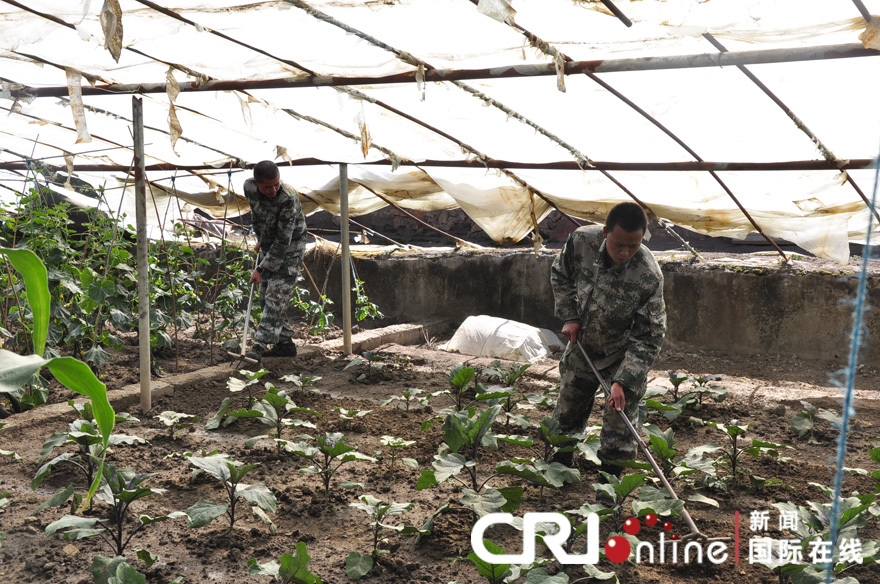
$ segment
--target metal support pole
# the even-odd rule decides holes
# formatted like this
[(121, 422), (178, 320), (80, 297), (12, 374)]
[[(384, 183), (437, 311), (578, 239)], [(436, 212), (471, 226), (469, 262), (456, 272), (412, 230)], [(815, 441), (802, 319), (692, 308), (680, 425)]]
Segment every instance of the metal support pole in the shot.
[(349, 238), (348, 177), (347, 164), (341, 163), (339, 167), (340, 189), (340, 239), (342, 254), (341, 268), (342, 276), (342, 299), (344, 352), (349, 355), (352, 351), (351, 328), (351, 278), (349, 268), (351, 261), (350, 257)]
[(145, 162), (144, 152), (143, 101), (136, 97), (132, 97), (134, 129), (134, 161), (136, 208), (136, 225), (139, 325), (138, 331), (139, 345), (139, 366), (141, 397), (140, 401), (142, 413), (148, 413), (151, 409), (151, 367), (150, 344), (149, 282), (148, 247), (146, 224)]

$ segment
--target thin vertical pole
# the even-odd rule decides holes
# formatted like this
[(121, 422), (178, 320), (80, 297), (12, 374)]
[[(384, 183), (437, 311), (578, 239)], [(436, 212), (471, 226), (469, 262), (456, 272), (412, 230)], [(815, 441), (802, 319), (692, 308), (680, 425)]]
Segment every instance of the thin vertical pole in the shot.
[(351, 264), (349, 242), (348, 176), (347, 164), (341, 163), (339, 167), (340, 189), (340, 232), (342, 255), (342, 299), (344, 352), (349, 355), (352, 351), (351, 328), (351, 285), (349, 268)]
[(138, 331), (139, 343), (139, 367), (141, 395), (141, 412), (146, 413), (151, 410), (151, 370), (150, 347), (149, 288), (148, 245), (146, 227), (146, 205), (143, 114), (143, 104), (141, 99), (132, 97), (134, 130), (134, 161), (136, 208), (136, 225), (139, 325)]

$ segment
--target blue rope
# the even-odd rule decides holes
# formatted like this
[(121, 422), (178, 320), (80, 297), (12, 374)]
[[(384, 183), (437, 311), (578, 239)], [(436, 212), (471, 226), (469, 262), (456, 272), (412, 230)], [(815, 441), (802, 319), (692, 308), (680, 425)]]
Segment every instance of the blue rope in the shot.
[(875, 162), (874, 185), (868, 217), (866, 240), (862, 255), (862, 266), (859, 278), (855, 307), (849, 362), (847, 372), (846, 384), (837, 454), (837, 467), (834, 483), (834, 492), (832, 500), (832, 518), (830, 536), (832, 559), (826, 566), (826, 584), (831, 584), (834, 573), (833, 550), (837, 547), (838, 531), (838, 519), (849, 418), (856, 414), (853, 407), (854, 393), (854, 381), (862, 335), (863, 317), (866, 309), (865, 300), (867, 284), (868, 264), (871, 254), (871, 238), (873, 218), (880, 176), (880, 154)]

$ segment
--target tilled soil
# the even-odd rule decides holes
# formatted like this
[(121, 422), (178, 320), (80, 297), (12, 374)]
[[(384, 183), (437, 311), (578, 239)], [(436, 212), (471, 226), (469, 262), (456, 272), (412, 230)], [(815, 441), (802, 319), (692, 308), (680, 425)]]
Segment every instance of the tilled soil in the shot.
[[(387, 502), (412, 503), (415, 508), (388, 521), (419, 526), (443, 503), (451, 502), (451, 509), (437, 517), (432, 533), (418, 542), (388, 530), (387, 553), (364, 579), (368, 582), (465, 583), (485, 581), (468, 558), (473, 513), (460, 504), (463, 486), (451, 481), (427, 490), (415, 489), (422, 470), (429, 468), (442, 440), (441, 419), (425, 430), (422, 424), (451, 402), (447, 396), (432, 397), (428, 406), (415, 404), (406, 412), (398, 402), (383, 407), (380, 402), (411, 387), (433, 392), (448, 388), (447, 373), (458, 362), (481, 368), (491, 360), (441, 352), (432, 346), (408, 347), (390, 345), (376, 350), (382, 367), (347, 367), (352, 357), (309, 349), (294, 359), (266, 360), (269, 372), (254, 389), (261, 395), (266, 381), (289, 393), (298, 406), (314, 409), (323, 416), (297, 415), (314, 423), (318, 429), (285, 430), (285, 439), (300, 433), (342, 432), (360, 452), (378, 457), (377, 464), (353, 462), (342, 465), (332, 479), (328, 496), (316, 476), (299, 472), (309, 463), (291, 454), (279, 454), (269, 438), (247, 449), (243, 440), (270, 430), (255, 420), (242, 420), (214, 431), (204, 425), (227, 396), (238, 409), (247, 405), (247, 392), (230, 393), (225, 378), (178, 388), (172, 396), (154, 400), (154, 411), (143, 415), (136, 406), (129, 412), (141, 421), (118, 424), (115, 432), (144, 437), (149, 444), (114, 447), (107, 458), (118, 467), (156, 473), (146, 484), (166, 492), (133, 502), (132, 513), (156, 516), (184, 510), (203, 498), (222, 502), (225, 492), (215, 479), (196, 476), (182, 453), (223, 452), (246, 464), (258, 464), (243, 482), (266, 484), (276, 497), (275, 534), (242, 503), (233, 530), (224, 517), (201, 529), (188, 528), (183, 518), (155, 524), (134, 535), (125, 555), (151, 582), (166, 583), (183, 576), (185, 582), (268, 582), (267, 576), (249, 576), (247, 561), (269, 562), (305, 543), (312, 558), (311, 571), (328, 583), (346, 583), (345, 558), (351, 552), (369, 553), (373, 544), (367, 514), (349, 505), (365, 493)], [(781, 537), (774, 502), (826, 502), (826, 495), (811, 483), (832, 484), (837, 433), (827, 422), (819, 421), (811, 440), (799, 438), (788, 429), (793, 416), (802, 410), (801, 400), (839, 412), (840, 389), (833, 385), (833, 364), (756, 356), (746, 358), (665, 350), (652, 376), (651, 387), (670, 387), (665, 370), (723, 375), (718, 384), (729, 390), (729, 398), (717, 404), (709, 400), (698, 410), (687, 411), (672, 424), (654, 413), (648, 421), (674, 429), (678, 453), (708, 442), (726, 446), (726, 437), (716, 429), (693, 425), (689, 417), (753, 425), (744, 438), (788, 444), (783, 459), (741, 457), (750, 472), (770, 480), (762, 491), (744, 481), (726, 491), (697, 489), (679, 480), (673, 483), (681, 499), (697, 493), (716, 499), (718, 507), (693, 502), (686, 505), (701, 531), (712, 537), (733, 537), (736, 511), (741, 515), (739, 564), (731, 557), (723, 564), (614, 564), (603, 558), (597, 568), (616, 572), (621, 582), (677, 584), (711, 582), (778, 583), (778, 576), (749, 561), (749, 539), (760, 536)], [(4, 458), (0, 465), (0, 493), (11, 493), (7, 507), (0, 509), (0, 530), (5, 536), (0, 549), (0, 574), (10, 582), (92, 583), (88, 569), (95, 555), (113, 555), (98, 538), (70, 542), (43, 534), (46, 526), (70, 510), (55, 507), (33, 516), (34, 509), (69, 482), (84, 492), (85, 482), (72, 466), (61, 462), (37, 490), (30, 488), (45, 440), (77, 417), (72, 409), (69, 420), (52, 425), (0, 431), (0, 449), (16, 451), (23, 461)], [(516, 516), (531, 511), (565, 511), (595, 502), (596, 466), (580, 459), (581, 482), (558, 489), (538, 489), (513, 476), (497, 476), (488, 480), (490, 487), (524, 486), (524, 501)], [(880, 432), (877, 371), (862, 371), (856, 378), (855, 416), (849, 436), (846, 466), (877, 470), (867, 453)], [(518, 387), (520, 394), (551, 392), (558, 382), (557, 362), (549, 359), (531, 366)], [(531, 455), (527, 448), (499, 441), (499, 450), (481, 450), (477, 468), (482, 481), (491, 476), (496, 462)], [(153, 415), (168, 410), (197, 415), (200, 421), (175, 439)], [(519, 550), (521, 533), (497, 527), (491, 534), (510, 554)], [(873, 493), (873, 479), (847, 473), (842, 492)], [(385, 435), (416, 441), (400, 451), (394, 465), (380, 440)], [(846, 571), (864, 584), (878, 581), (878, 567), (866, 564)], [(767, 533), (751, 532), (749, 518), (751, 511), (771, 511)], [(281, 377), (290, 374), (322, 377), (303, 391)], [(863, 540), (880, 538), (880, 522), (874, 516), (860, 533)], [(160, 559), (149, 569), (134, 556), (137, 549), (147, 549)], [(523, 411), (534, 422), (553, 411), (547, 406)], [(187, 361), (207, 363), (204, 353), (195, 348), (183, 352)], [(644, 527), (638, 538), (657, 542), (659, 529)], [(672, 531), (684, 535), (688, 530), (682, 517), (672, 517)], [(347, 421), (337, 408), (371, 411)], [(607, 541), (613, 519), (601, 523), (601, 542)], [(586, 575), (581, 567), (570, 567), (572, 582)], [(416, 459), (419, 471), (402, 465), (401, 457)], [(97, 501), (91, 514), (106, 514), (106, 505)], [(345, 480), (363, 484), (362, 488), (343, 489)], [(498, 433), (514, 433), (500, 422), (493, 429)], [(125, 376), (107, 370), (108, 379), (122, 380)], [(628, 500), (619, 521), (631, 514)], [(546, 566), (552, 574), (560, 566), (552, 561)]]

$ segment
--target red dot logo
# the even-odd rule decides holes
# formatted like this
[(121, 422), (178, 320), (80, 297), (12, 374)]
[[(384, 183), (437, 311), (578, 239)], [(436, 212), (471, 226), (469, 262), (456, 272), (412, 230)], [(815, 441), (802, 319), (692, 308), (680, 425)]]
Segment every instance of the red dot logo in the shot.
[(658, 517), (656, 515), (652, 513), (648, 513), (645, 517), (644, 519), (647, 526), (652, 527), (656, 525), (658, 521)]
[(629, 558), (631, 551), (631, 547), (629, 541), (625, 538), (621, 536), (613, 536), (605, 543), (605, 553), (607, 557), (611, 562), (621, 564)]
[(679, 540), (679, 535), (677, 534), (672, 534), (671, 539), (671, 540), (675, 541)]
[(664, 522), (663, 527), (664, 530), (668, 532), (671, 531), (673, 526), (671, 522), (667, 521), (668, 522)]
[(623, 531), (629, 535), (633, 536), (637, 535), (640, 531), (641, 525), (638, 519), (634, 517), (631, 517), (625, 520)]

